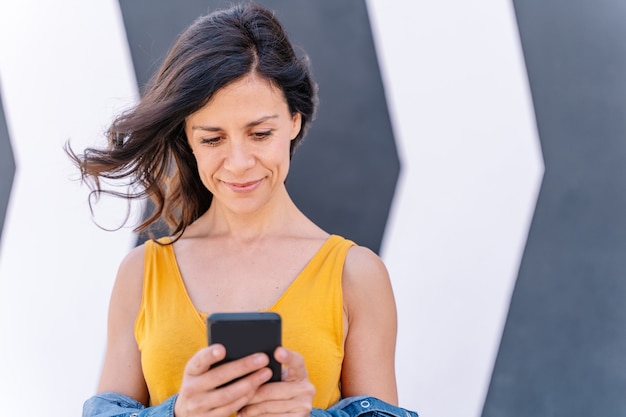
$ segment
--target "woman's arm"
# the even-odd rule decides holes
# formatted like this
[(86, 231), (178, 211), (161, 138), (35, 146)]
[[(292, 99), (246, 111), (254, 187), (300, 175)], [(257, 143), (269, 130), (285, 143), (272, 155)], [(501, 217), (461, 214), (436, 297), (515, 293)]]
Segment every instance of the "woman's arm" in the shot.
[(133, 398), (144, 405), (148, 404), (149, 397), (141, 366), (140, 353), (134, 335), (134, 325), (141, 304), (143, 281), (144, 247), (140, 246), (131, 251), (125, 258), (120, 265), (111, 296), (109, 307), (106, 354), (97, 393), (114, 392)]
[(392, 288), (387, 270), (380, 258), (367, 248), (357, 246), (350, 249), (344, 265), (343, 278), (344, 311), (347, 323), (347, 333), (345, 343), (345, 354), (343, 363), (341, 380), (342, 398), (364, 395), (373, 396), (394, 405), (398, 403), (395, 373), (395, 355), (397, 324), (396, 308)]

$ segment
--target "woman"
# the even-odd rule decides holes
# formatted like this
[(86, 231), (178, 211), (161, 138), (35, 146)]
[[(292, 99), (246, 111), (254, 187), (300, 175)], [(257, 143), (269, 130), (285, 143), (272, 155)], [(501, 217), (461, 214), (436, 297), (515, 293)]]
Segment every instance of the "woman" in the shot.
[[(150, 196), (157, 209), (137, 230), (144, 230), (163, 217), (171, 227), (171, 236), (149, 241), (131, 251), (121, 263), (111, 297), (106, 355), (96, 399), (106, 399), (109, 392), (118, 395), (108, 402), (129, 410), (135, 403), (181, 417), (207, 415), (228, 416), (238, 412), (242, 417), (272, 414), (310, 415), (312, 408), (326, 409), (343, 397), (368, 395), (397, 405), (394, 360), (397, 315), (388, 274), (381, 260), (372, 251), (324, 231), (312, 222), (294, 205), (285, 186), (291, 158), (315, 114), (316, 88), (305, 60), (297, 58), (281, 25), (267, 9), (247, 3), (200, 18), (179, 37), (136, 108), (118, 117), (108, 131), (108, 149), (88, 149), (81, 156), (69, 151), (86, 180), (92, 180), (95, 194), (101, 193), (100, 179), (128, 178), (135, 193), (119, 194), (128, 199)], [(264, 384), (270, 377), (267, 355), (257, 354), (214, 368), (210, 367), (226, 356), (223, 345), (206, 346), (205, 318), (212, 312), (275, 311), (283, 318), (283, 347), (276, 349), (275, 359), (283, 365), (283, 381)], [(92, 398), (85, 406), (84, 415), (97, 414)]]

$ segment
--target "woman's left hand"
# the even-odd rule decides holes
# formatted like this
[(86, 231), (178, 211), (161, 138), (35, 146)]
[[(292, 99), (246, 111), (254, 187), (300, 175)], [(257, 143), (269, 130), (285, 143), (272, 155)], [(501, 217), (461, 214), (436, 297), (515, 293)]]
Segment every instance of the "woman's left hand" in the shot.
[(267, 383), (258, 388), (254, 396), (242, 410), (238, 413), (238, 417), (251, 417), (285, 415), (294, 416), (309, 417), (312, 410), (312, 403), (315, 393), (315, 388), (309, 380), (303, 357), (299, 354), (282, 347), (278, 347), (274, 354), (277, 361), (283, 365), (282, 382)]

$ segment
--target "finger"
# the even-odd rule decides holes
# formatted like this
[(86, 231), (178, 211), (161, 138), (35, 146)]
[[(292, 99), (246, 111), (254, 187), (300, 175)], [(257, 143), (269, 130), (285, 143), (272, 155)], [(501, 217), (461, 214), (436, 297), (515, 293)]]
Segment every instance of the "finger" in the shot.
[(195, 392), (187, 387), (182, 387), (178, 398), (175, 405), (175, 415), (194, 415), (210, 413), (216, 415), (232, 415), (246, 405), (260, 386), (271, 378), (271, 370), (268, 368), (263, 368), (239, 380), (222, 388), (203, 390), (199, 392)]
[(214, 398), (214, 402), (222, 404), (231, 411), (227, 414), (237, 411), (247, 404), (259, 387), (271, 378), (272, 373), (270, 369), (265, 367), (254, 372), (236, 381), (221, 388), (211, 391), (211, 394)]
[(269, 363), (269, 359), (267, 355), (263, 353), (256, 353), (240, 359), (213, 367), (211, 371), (212, 388), (219, 387), (238, 378), (242, 377), (267, 366)]
[(298, 353), (287, 349), (283, 347), (278, 347), (274, 354), (276, 360), (283, 365), (283, 370), (282, 381), (300, 381), (308, 378), (308, 374), (303, 357)]
[(215, 344), (198, 351), (187, 363), (184, 370), (184, 373), (194, 376), (198, 376), (208, 371), (208, 370), (214, 363), (218, 362), (224, 358), (226, 353), (225, 348), (219, 344)]
[(305, 402), (311, 402), (316, 393), (315, 386), (308, 380), (301, 380), (303, 381), (289, 382), (276, 382), (265, 384), (259, 387), (254, 394), (254, 396), (248, 401), (248, 405), (258, 404), (266, 402), (287, 401), (292, 401), (296, 399), (304, 399)]
[(262, 368), (250, 374), (219, 389), (214, 391), (230, 402), (234, 401), (244, 395), (248, 395), (247, 400), (249, 400), (256, 391), (266, 382), (271, 378), (272, 373), (269, 368)]
[(295, 405), (288, 400), (278, 400), (274, 401), (266, 401), (258, 403), (249, 403), (238, 412), (238, 417), (254, 417), (271, 414), (283, 414), (291, 412)]
[(239, 417), (254, 417), (274, 414), (289, 415), (287, 414), (309, 416), (312, 409), (312, 399), (305, 396), (286, 400), (278, 400), (266, 401), (258, 403), (249, 403), (238, 413)]

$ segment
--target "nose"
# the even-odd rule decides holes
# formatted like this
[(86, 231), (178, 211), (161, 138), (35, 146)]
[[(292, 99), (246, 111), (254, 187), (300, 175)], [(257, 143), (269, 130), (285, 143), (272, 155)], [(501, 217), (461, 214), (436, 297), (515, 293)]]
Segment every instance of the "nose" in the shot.
[(233, 173), (238, 175), (243, 173), (254, 166), (255, 160), (253, 153), (248, 144), (243, 140), (232, 140), (228, 142), (227, 152), (224, 161), (224, 168)]

